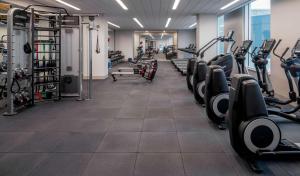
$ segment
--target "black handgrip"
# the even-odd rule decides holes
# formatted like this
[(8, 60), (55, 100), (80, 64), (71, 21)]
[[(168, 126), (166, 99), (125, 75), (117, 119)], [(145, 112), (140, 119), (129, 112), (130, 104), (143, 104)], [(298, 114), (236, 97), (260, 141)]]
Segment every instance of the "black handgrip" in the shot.
[(276, 53), (278, 47), (282, 41), (282, 39), (279, 39), (279, 40), (274, 49), (273, 50), (273, 54), (277, 57), (279, 58), (282, 63), (285, 63), (285, 58), (284, 57), (289, 50), (291, 48), (287, 47), (284, 52), (280, 55)]
[(258, 47), (255, 47), (254, 49), (250, 54), (252, 58), (253, 58), (256, 51)]

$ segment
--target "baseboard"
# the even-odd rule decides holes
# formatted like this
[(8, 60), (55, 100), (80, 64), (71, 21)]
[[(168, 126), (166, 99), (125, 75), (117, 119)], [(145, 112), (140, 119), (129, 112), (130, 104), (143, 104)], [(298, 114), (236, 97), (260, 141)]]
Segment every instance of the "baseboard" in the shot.
[[(104, 76), (93, 76), (93, 80), (101, 80), (109, 78), (108, 77), (108, 75)], [(84, 80), (88, 80), (90, 78), (88, 76), (84, 76), (83, 78)]]

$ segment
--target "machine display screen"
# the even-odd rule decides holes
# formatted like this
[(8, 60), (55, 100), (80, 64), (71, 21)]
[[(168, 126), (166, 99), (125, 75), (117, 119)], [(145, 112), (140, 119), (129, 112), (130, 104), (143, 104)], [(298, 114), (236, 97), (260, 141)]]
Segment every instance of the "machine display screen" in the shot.
[(230, 39), (232, 39), (234, 34), (234, 31), (229, 31), (227, 34), (227, 38)]
[(294, 49), (294, 53), (298, 55), (299, 53), (300, 55), (300, 40), (299, 38), (296, 44)]
[(265, 42), (264, 51), (267, 52), (271, 52), (272, 48), (273, 49), (275, 42), (275, 40), (268, 40)]
[(252, 41), (251, 40), (247, 40), (243, 42), (243, 48), (246, 50), (248, 50), (250, 47), (252, 43)]

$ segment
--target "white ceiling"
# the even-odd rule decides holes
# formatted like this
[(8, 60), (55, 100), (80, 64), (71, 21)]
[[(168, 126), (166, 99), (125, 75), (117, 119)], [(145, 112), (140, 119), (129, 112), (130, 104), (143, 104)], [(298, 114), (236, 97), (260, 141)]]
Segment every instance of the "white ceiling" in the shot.
[[(166, 30), (188, 29), (188, 26), (196, 22), (196, 14), (203, 13), (212, 13), (216, 14), (225, 13), (220, 10), (220, 8), (233, 0), (181, 0), (177, 10), (172, 10), (174, 0), (121, 0), (125, 3), (129, 10), (127, 11), (123, 10), (118, 4), (115, 0), (63, 0), (78, 7), (82, 10), (80, 11), (75, 11), (70, 8), (66, 7), (69, 11), (73, 13), (104, 13), (108, 20), (122, 27), (120, 29), (142, 29), (131, 19), (134, 17), (138, 18), (145, 28), (142, 30)], [(65, 7), (58, 3), (54, 0), (5, 0), (12, 3), (35, 4), (44, 4), (49, 5), (60, 6)], [(167, 29), (164, 28), (168, 17), (172, 17), (172, 21)], [(240, 5), (250, 0), (240, 0), (240, 2), (235, 5), (235, 7)]]

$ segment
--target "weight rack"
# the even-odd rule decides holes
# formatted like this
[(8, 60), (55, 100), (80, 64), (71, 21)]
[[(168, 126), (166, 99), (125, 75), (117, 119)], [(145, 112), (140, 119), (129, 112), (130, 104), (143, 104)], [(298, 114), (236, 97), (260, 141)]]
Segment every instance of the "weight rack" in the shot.
[[(33, 8), (31, 9), (32, 43), (32, 89), (32, 105), (38, 102), (50, 100), (61, 100), (61, 35), (62, 15), (60, 10), (56, 13), (48, 12), (48, 14), (36, 15), (37, 13), (41, 14), (41, 11), (36, 10)], [(47, 23), (42, 26), (35, 26), (36, 22), (43, 23)]]

